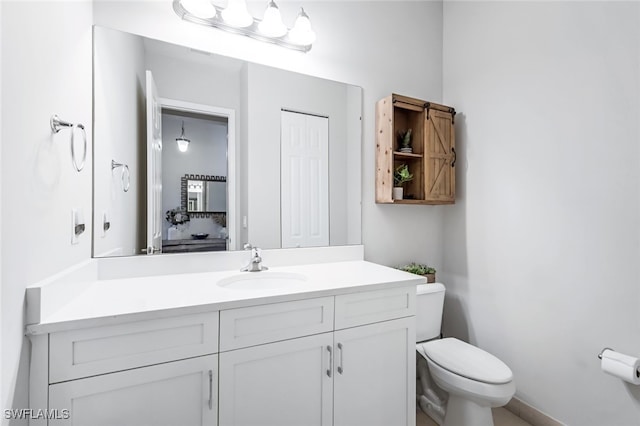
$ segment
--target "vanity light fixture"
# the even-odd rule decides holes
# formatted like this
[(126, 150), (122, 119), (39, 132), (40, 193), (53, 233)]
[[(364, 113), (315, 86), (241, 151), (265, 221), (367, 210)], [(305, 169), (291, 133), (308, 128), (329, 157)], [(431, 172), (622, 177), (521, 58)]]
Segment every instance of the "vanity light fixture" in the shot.
[(176, 142), (178, 146), (178, 148), (180, 152), (186, 152), (188, 149), (188, 145), (189, 147), (190, 140), (185, 138), (184, 129), (184, 121), (182, 121), (182, 133), (180, 137), (176, 138)]
[(263, 19), (253, 18), (247, 10), (246, 0), (229, 0), (226, 8), (216, 6), (209, 0), (173, 0), (173, 8), (176, 14), (185, 21), (213, 27), (237, 34), (244, 35), (254, 39), (275, 44), (290, 49), (305, 52), (309, 51), (316, 37), (315, 33), (312, 29), (309, 17), (302, 7), (292, 29), (288, 29), (283, 22), (279, 9), (274, 0), (269, 0), (264, 15)]
[(272, 0), (269, 2), (262, 21), (258, 25), (258, 30), (264, 35), (270, 37), (281, 37), (287, 33), (287, 29), (283, 22), (279, 9), (275, 2)]
[(199, 0), (181, 0), (181, 4), (187, 11), (195, 16), (206, 19), (216, 17), (217, 11), (211, 2)]
[[(224, 22), (233, 27), (244, 28), (253, 24), (253, 17), (249, 14), (245, 0), (228, 0), (228, 6), (220, 13)], [(207, 3), (207, 0), (203, 1)]]

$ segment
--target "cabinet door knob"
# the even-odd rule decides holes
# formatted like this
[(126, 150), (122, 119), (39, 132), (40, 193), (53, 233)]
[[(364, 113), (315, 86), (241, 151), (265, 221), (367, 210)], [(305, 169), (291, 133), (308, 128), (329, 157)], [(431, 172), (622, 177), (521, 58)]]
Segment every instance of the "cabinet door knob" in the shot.
[(332, 376), (333, 362), (332, 347), (329, 345), (327, 345), (326, 348), (328, 352), (329, 356), (329, 366), (326, 372), (327, 376), (330, 377)]
[(343, 373), (343, 346), (340, 342), (339, 344), (338, 342), (337, 347), (340, 352), (340, 357), (339, 364), (337, 368), (338, 373), (342, 375)]

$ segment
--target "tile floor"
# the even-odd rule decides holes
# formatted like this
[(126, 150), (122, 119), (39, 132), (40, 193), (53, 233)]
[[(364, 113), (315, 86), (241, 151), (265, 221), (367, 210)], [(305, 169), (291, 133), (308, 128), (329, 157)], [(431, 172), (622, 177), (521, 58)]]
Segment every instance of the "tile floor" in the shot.
[[(493, 415), (495, 426), (531, 426), (531, 425), (501, 406), (500, 408), (493, 408)], [(418, 408), (416, 415), (416, 426), (437, 426), (437, 424), (427, 415)]]

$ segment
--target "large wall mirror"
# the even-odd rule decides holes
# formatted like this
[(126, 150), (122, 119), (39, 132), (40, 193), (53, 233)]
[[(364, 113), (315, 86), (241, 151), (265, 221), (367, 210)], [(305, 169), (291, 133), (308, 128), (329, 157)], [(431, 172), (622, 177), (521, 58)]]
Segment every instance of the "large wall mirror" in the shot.
[[(101, 27), (94, 27), (94, 158), (93, 257), (241, 249), (247, 241), (262, 248), (285, 248), (361, 244), (361, 121), (362, 93), (359, 87), (277, 69)], [(130, 173), (128, 191), (123, 190), (120, 169), (111, 169), (112, 160), (127, 165)]]

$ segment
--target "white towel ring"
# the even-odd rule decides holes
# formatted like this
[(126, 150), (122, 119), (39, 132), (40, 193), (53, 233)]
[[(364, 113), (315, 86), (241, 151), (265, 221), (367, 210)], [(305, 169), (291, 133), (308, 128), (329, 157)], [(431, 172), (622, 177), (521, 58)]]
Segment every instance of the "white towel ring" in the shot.
[(130, 173), (129, 166), (125, 164), (123, 168), (122, 173), (121, 179), (122, 181), (122, 187), (124, 192), (128, 192), (128, 191), (130, 187)]
[[(77, 172), (83, 170), (85, 164), (87, 153), (87, 140), (85, 128), (82, 124), (75, 124), (62, 120), (55, 114), (50, 119), (50, 127), (54, 133), (58, 133), (63, 128), (70, 128), (71, 132), (70, 145), (72, 161), (73, 165)], [(81, 162), (78, 164), (75, 154), (75, 128), (79, 128), (82, 132), (83, 140), (83, 153)]]
[[(80, 172), (84, 168), (87, 154), (87, 140), (85, 128), (83, 125), (78, 123), (79, 124), (75, 124), (71, 131), (71, 139), (70, 143), (71, 147), (71, 153), (72, 161), (76, 171)], [(78, 128), (82, 131), (83, 143), (83, 153), (82, 158), (79, 164), (78, 164), (75, 153), (75, 129)]]
[(128, 164), (119, 163), (112, 159), (111, 167), (113, 172), (114, 168), (122, 167), (121, 176), (121, 180), (123, 192), (128, 192), (130, 185), (130, 172)]

